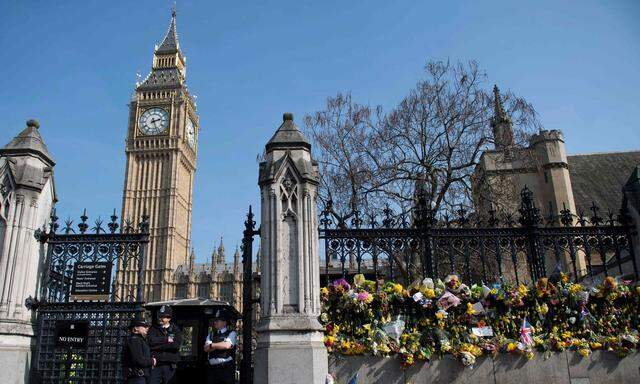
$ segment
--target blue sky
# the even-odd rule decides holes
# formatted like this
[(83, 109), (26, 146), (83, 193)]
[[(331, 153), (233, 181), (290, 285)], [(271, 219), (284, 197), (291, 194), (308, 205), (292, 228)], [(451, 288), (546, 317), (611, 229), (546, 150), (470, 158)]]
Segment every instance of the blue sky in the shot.
[[(321, 109), (327, 97), (339, 91), (351, 91), (357, 102), (391, 107), (419, 80), (424, 62), (436, 59), (465, 60), (476, 59), (492, 81), (533, 102), (545, 127), (564, 131), (568, 153), (640, 149), (640, 1), (539, 1), (470, 1), (178, 1), (178, 26), (181, 44), (188, 59), (187, 80), (190, 90), (197, 95), (201, 126), (198, 166), (194, 190), (193, 243), (200, 261), (207, 260), (216, 241), (224, 235), (226, 250), (232, 250), (240, 240), (244, 215), (249, 204), (259, 205), (256, 157), (281, 121), (282, 112), (291, 111), (299, 122), (304, 114)], [(91, 217), (109, 215), (115, 206), (120, 211), (124, 172), (124, 144), (129, 102), (138, 70), (144, 77), (150, 68), (153, 48), (165, 35), (173, 1), (0, 1), (0, 6), (0, 117), (0, 142), (6, 143), (23, 128), (28, 117), (39, 119), (42, 133), (57, 163), (55, 173), (61, 217), (77, 217), (86, 206)]]

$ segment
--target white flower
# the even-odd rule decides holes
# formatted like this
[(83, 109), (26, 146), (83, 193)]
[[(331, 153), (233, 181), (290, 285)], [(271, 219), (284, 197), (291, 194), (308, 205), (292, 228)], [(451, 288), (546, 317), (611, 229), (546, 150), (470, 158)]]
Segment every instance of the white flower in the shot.
[(424, 280), (423, 278), (422, 284), (425, 288), (430, 289), (434, 289), (434, 283), (432, 279), (430, 278), (425, 278)]
[(476, 359), (474, 355), (469, 352), (465, 351), (461, 352), (461, 360), (464, 366), (471, 366), (475, 363)]

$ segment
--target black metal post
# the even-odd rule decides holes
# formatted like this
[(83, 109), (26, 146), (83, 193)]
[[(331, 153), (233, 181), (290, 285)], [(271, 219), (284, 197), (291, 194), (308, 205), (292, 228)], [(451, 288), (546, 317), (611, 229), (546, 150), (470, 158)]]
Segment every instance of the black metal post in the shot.
[[(138, 264), (137, 284), (136, 291), (136, 301), (140, 303), (142, 300), (142, 290), (144, 274), (145, 256), (146, 247), (148, 243), (148, 236), (145, 242), (140, 245)], [(139, 226), (139, 233), (149, 234), (149, 217), (145, 211), (142, 216), (140, 225)]]
[(242, 313), (242, 360), (240, 370), (240, 380), (241, 384), (253, 384), (252, 346), (253, 342), (252, 338), (253, 290), (253, 278), (252, 255), (253, 236), (260, 233), (254, 229), (255, 223), (251, 205), (245, 223), (245, 229), (243, 233), (242, 247), (243, 275), (243, 290)]

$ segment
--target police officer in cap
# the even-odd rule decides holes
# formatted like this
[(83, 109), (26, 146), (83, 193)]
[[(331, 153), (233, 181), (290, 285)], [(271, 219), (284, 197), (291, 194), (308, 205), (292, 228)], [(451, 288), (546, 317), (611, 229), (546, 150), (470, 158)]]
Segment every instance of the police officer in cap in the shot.
[(237, 333), (230, 329), (231, 315), (226, 309), (221, 308), (216, 311), (213, 321), (214, 329), (208, 335), (205, 342), (204, 351), (208, 353), (208, 363), (209, 363), (207, 384), (235, 384), (235, 358), (237, 342)]
[(152, 355), (156, 360), (156, 367), (151, 371), (150, 384), (168, 384), (175, 374), (179, 357), (179, 350), (182, 339), (181, 334), (177, 326), (171, 323), (172, 313), (172, 307), (162, 305), (157, 313), (158, 322), (149, 330), (149, 344)]
[(125, 379), (127, 384), (146, 384), (149, 376), (151, 368), (155, 365), (155, 360), (151, 355), (150, 349), (145, 338), (149, 327), (149, 325), (140, 314), (131, 320), (129, 327), (130, 334), (126, 341), (123, 353), (123, 360)]

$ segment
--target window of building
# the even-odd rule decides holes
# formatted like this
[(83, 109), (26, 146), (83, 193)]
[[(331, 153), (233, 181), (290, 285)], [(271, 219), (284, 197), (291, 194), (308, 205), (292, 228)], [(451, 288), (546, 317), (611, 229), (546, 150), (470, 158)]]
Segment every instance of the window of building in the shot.
[(198, 285), (198, 289), (197, 296), (201, 298), (208, 298), (209, 296), (209, 285), (206, 283), (202, 283)]
[(187, 294), (187, 289), (186, 285), (182, 284), (181, 284), (177, 286), (176, 291), (176, 298), (178, 299), (182, 299), (186, 298)]

